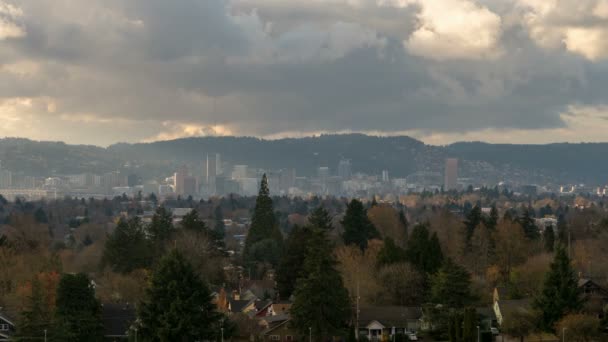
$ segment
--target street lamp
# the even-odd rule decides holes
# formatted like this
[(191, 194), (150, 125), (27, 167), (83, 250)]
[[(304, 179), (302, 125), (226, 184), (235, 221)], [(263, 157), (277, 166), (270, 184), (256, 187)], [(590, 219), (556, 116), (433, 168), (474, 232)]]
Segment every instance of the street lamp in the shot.
[(312, 327), (309, 327), (309, 342), (312, 342)]
[(480, 327), (481, 326), (477, 325), (477, 342), (480, 342), (481, 338), (480, 340)]
[(222, 326), (221, 331), (221, 342), (224, 342), (224, 329)]
[(565, 342), (565, 334), (567, 329), (568, 328), (564, 327), (562, 329), (562, 342)]

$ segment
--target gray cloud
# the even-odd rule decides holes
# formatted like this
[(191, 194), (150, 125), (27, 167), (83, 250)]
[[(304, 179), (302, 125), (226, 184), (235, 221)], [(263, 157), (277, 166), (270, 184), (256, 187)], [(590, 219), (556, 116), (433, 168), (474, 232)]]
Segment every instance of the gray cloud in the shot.
[[(600, 28), (596, 33), (602, 37), (602, 13), (590, 15), (583, 9), (597, 7), (601, 0), (585, 0), (577, 13), (577, 1), (567, 1), (572, 7), (567, 17), (558, 9), (539, 10), (530, 5), (534, 0), (489, 1), (445, 0), (441, 12), (432, 0), (422, 2), (415, 0), (296, 0), (287, 2), (276, 0), (137, 0), (128, 2), (113, 0), (77, 2), (66, 0), (21, 0), (11, 5), (13, 11), (9, 14), (6, 0), (0, 0), (0, 33), (5, 22), (23, 31), (0, 40), (0, 112), (18, 121), (28, 119), (28, 125), (0, 125), (0, 135), (27, 135), (34, 138), (106, 144), (120, 140), (135, 141), (203, 134), (281, 135), (323, 131), (421, 132), (425, 134), (460, 134), (491, 129), (536, 130), (565, 129), (570, 121), (562, 119), (574, 107), (593, 107), (600, 111), (608, 105), (608, 50), (580, 39), (575, 29)], [(455, 13), (449, 20), (457, 20), (458, 11), (467, 12), (466, 22), (446, 22), (445, 13)], [(563, 36), (569, 44), (553, 46), (546, 41)], [(530, 11), (541, 11), (536, 22), (528, 20)], [(576, 28), (563, 29), (564, 21)], [(477, 32), (487, 40), (477, 40)]]

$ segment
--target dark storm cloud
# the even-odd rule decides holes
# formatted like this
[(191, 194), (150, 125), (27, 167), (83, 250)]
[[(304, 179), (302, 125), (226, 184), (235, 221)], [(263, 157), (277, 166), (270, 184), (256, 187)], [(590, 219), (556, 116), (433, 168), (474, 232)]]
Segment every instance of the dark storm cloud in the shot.
[[(469, 30), (436, 26), (435, 32), (421, 30), (436, 25), (441, 15), (415, 1), (315, 0), (311, 1), (245, 0), (150, 0), (118, 1), (22, 0), (15, 4), (23, 13), (19, 19), (26, 35), (0, 41), (0, 99), (28, 98), (45, 103), (26, 110), (42, 124), (57, 121), (57, 134), (61, 136), (61, 123), (82, 125), (82, 136), (66, 136), (66, 140), (106, 143), (119, 140), (138, 140), (208, 131), (205, 126), (220, 125), (233, 134), (268, 135), (284, 132), (353, 131), (396, 132), (414, 130), (444, 132), (465, 132), (491, 128), (510, 129), (542, 129), (566, 126), (561, 116), (571, 106), (605, 106), (608, 101), (608, 65), (603, 58), (588, 58), (586, 46), (573, 45), (580, 53), (542, 46), (529, 34), (531, 29), (519, 16), (515, 0), (511, 6), (487, 2), (489, 10), (471, 0), (450, 0), (444, 3), (456, 10), (473, 12), (484, 26), (470, 30), (488, 31), (488, 40), (480, 45), (475, 40), (467, 45)], [(110, 135), (99, 135), (95, 127), (112, 121), (121, 122)], [(465, 41), (459, 51), (445, 42)]]

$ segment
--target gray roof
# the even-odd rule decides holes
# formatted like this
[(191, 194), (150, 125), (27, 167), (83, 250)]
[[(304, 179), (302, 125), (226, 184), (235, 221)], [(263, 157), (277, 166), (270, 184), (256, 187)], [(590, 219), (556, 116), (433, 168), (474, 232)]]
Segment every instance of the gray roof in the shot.
[(418, 307), (387, 306), (386, 306), (379, 306), (375, 307), (364, 307), (360, 308), (359, 319), (359, 325), (367, 325), (373, 321), (377, 321), (378, 322), (386, 327), (405, 327), (408, 321), (417, 320), (421, 319), (423, 314), (422, 312), (422, 308)]
[(230, 308), (233, 313), (241, 312), (249, 305), (254, 301), (252, 300), (239, 300), (229, 299)]

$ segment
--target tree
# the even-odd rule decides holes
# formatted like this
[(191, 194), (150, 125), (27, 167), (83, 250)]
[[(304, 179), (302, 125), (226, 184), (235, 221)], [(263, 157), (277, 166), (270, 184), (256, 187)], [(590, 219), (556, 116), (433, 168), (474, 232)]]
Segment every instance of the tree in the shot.
[(455, 263), (448, 257), (436, 274), (431, 277), (431, 299), (433, 303), (441, 304), (451, 308), (462, 308), (469, 304), (473, 301), (473, 296), (471, 293), (471, 276), (465, 268)]
[(477, 323), (477, 316), (475, 308), (465, 308), (463, 318), (462, 341), (465, 342), (473, 342), (477, 341), (477, 329), (476, 331)]
[(485, 220), (485, 224), (486, 228), (492, 231), (496, 229), (499, 219), (499, 214), (495, 204), (493, 205), (490, 212), (489, 217)]
[(57, 292), (55, 326), (57, 327), (53, 334), (55, 336), (54, 340), (67, 341), (103, 341), (103, 326), (101, 318), (101, 305), (95, 297), (95, 291), (90, 279), (87, 275), (81, 273), (77, 274), (64, 274), (60, 280)]
[(365, 250), (367, 247), (368, 241), (372, 239), (379, 238), (380, 236), (377, 230), (367, 216), (367, 211), (359, 200), (354, 199), (348, 204), (346, 213), (341, 223), (344, 228), (344, 232), (342, 236), (345, 244), (348, 245), (353, 244), (358, 246), (361, 250)]
[(333, 230), (332, 218), (327, 210), (321, 206), (319, 206), (309, 215), (308, 220), (310, 226), (331, 231)]
[(567, 222), (564, 215), (560, 214), (557, 221), (557, 241), (561, 244), (565, 246), (569, 245), (568, 244), (568, 237), (569, 231)]
[(111, 267), (113, 271), (121, 273), (129, 273), (136, 269), (149, 267), (152, 263), (153, 255), (152, 247), (147, 239), (139, 218), (135, 217), (128, 221), (121, 219), (114, 231), (108, 238), (104, 246), (102, 261), (102, 265)]
[(378, 267), (394, 264), (396, 263), (405, 262), (407, 258), (405, 250), (401, 248), (396, 245), (393, 239), (388, 237), (384, 239), (384, 244), (377, 257), (377, 263)]
[(146, 300), (141, 303), (138, 314), (140, 322), (137, 333), (146, 341), (159, 341), (163, 342), (177, 341), (214, 340), (218, 335), (223, 322), (223, 315), (217, 312), (212, 300), (212, 295), (207, 285), (195, 274), (192, 265), (188, 263), (181, 253), (174, 249), (161, 259), (151, 278), (150, 286), (146, 291)]
[(351, 315), (351, 304), (348, 292), (344, 286), (341, 276), (336, 269), (336, 262), (333, 254), (332, 245), (328, 240), (325, 231), (317, 228), (314, 232), (308, 250), (305, 262), (304, 271), (305, 276), (299, 279), (295, 292), (295, 299), (290, 311), (293, 326), (302, 337), (308, 335), (310, 327), (315, 340), (319, 341), (337, 335), (343, 334)]
[(419, 271), (426, 274), (434, 274), (439, 268), (443, 260), (443, 255), (437, 234), (434, 234), (429, 238), (429, 232), (426, 224), (418, 224), (413, 229), (407, 246), (406, 253), (407, 260)]
[(568, 341), (577, 342), (589, 342), (599, 340), (601, 336), (600, 321), (597, 317), (583, 314), (571, 314), (562, 318), (556, 325), (556, 331), (565, 334), (564, 339)]
[(465, 227), (465, 233), (467, 249), (471, 249), (470, 241), (473, 236), (475, 229), (479, 226), (482, 221), (482, 214), (481, 209), (477, 204), (466, 216), (464, 223)]
[(183, 217), (180, 223), (182, 229), (197, 232), (206, 233), (210, 232), (205, 222), (201, 220), (198, 213), (196, 209), (193, 209)]
[(157, 207), (157, 209), (148, 228), (148, 231), (153, 242), (155, 243), (156, 247), (162, 250), (165, 244), (171, 237), (175, 230), (173, 223), (173, 217), (170, 211), (166, 210), (164, 206)]
[(527, 259), (529, 251), (527, 246), (528, 242), (524, 235), (523, 230), (519, 224), (507, 219), (503, 219), (503, 221), (499, 223), (496, 234), (496, 246), (495, 250), (496, 264), (499, 268), (503, 280), (507, 280), (512, 270), (512, 268), (522, 263)]
[(42, 207), (39, 207), (34, 213), (34, 217), (37, 223), (48, 223), (48, 217), (46, 213)]
[(409, 223), (407, 219), (403, 210), (400, 210), (399, 213), (399, 221), (403, 229), (403, 232), (404, 240), (407, 241), (409, 234)]
[(543, 233), (543, 239), (544, 247), (546, 252), (551, 253), (554, 251), (555, 241), (555, 235), (553, 227), (552, 226), (545, 229)]
[(522, 227), (526, 238), (532, 240), (537, 240), (540, 236), (539, 230), (535, 223), (532, 210), (529, 206), (523, 209), (523, 214), (518, 220)]
[(541, 313), (540, 322), (540, 327), (546, 331), (553, 331), (555, 323), (559, 321), (566, 314), (578, 312), (583, 306), (583, 302), (575, 273), (571, 265), (571, 261), (564, 247), (560, 245), (556, 251), (553, 263), (550, 265), (550, 269), (546, 276), (543, 289), (539, 297), (537, 297), (533, 303), (533, 307)]
[[(269, 262), (275, 266), (279, 259), (275, 257), (276, 253), (280, 253), (282, 247), (283, 239), (274, 212), (272, 199), (270, 198), (267, 178), (264, 173), (261, 183), (260, 188), (252, 218), (252, 223), (247, 236), (246, 241), (244, 255), (252, 262)], [(259, 243), (264, 240), (270, 240), (264, 242), (262, 246), (275, 246), (272, 253), (262, 253), (260, 250), (261, 246)], [(258, 245), (254, 248), (257, 243)]]
[(536, 323), (536, 319), (534, 315), (528, 311), (521, 308), (519, 308), (507, 314), (503, 319), (501, 326), (501, 330), (506, 334), (510, 336), (520, 338), (520, 342), (524, 342), (524, 338), (526, 337), (535, 331)]
[(17, 334), (14, 339), (17, 341), (25, 341), (33, 338), (40, 339), (44, 339), (44, 331), (51, 331), (53, 311), (49, 307), (47, 304), (47, 299), (44, 293), (43, 285), (38, 277), (34, 277), (30, 284), (31, 292), (29, 296), (27, 297), (25, 309), (21, 312), (21, 320), (18, 326)]
[(427, 283), (424, 275), (417, 271), (409, 263), (398, 263), (386, 266), (379, 270), (377, 278), (382, 288), (379, 292), (383, 303), (391, 305), (408, 306), (418, 306), (424, 302), (425, 296), (428, 292), (425, 287)]
[(307, 226), (303, 227), (295, 226), (286, 240), (284, 255), (279, 264), (277, 271), (277, 287), (280, 297), (287, 300), (292, 294), (296, 286), (297, 279), (303, 275), (304, 263), (313, 233), (313, 229)]
[(224, 222), (224, 218), (222, 210), (221, 205), (219, 205), (215, 208), (214, 213), (214, 230), (218, 239), (224, 239), (225, 235), (225, 232), (226, 228)]

